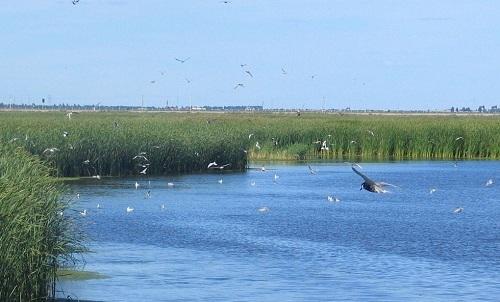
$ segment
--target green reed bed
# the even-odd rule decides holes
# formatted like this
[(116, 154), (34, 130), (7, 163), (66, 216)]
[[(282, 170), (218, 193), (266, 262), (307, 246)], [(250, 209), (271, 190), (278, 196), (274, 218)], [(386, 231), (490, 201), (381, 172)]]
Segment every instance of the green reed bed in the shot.
[[(86, 112), (72, 115), (71, 119), (66, 118), (65, 112), (1, 112), (0, 117), (0, 140), (25, 148), (53, 165), (59, 176), (126, 175), (138, 175), (144, 162), (133, 160), (134, 155), (145, 152), (150, 164), (146, 174), (160, 174), (205, 171), (209, 162), (215, 161), (220, 164), (231, 163), (232, 170), (244, 170), (248, 160), (300, 160), (323, 159), (359, 160), (409, 159), (500, 159), (500, 116), (481, 117), (433, 116), (370, 116), (327, 114), (303, 114), (299, 117), (291, 114), (249, 113), (129, 113)], [(43, 154), (44, 149), (53, 147), (60, 149), (53, 154)], [(328, 150), (321, 150), (321, 142), (326, 141)], [(68, 131), (68, 137), (63, 137), (63, 131)], [(81, 164), (87, 160), (91, 161), (90, 165)], [(255, 147), (258, 141), (261, 148)]]
[(60, 196), (61, 188), (50, 174), (49, 169), (38, 159), (29, 154), (24, 149), (0, 143), (0, 301), (44, 301), (54, 294), (55, 279), (58, 266), (65, 264), (72, 263), (74, 253), (81, 251), (79, 240), (72, 226), (71, 218), (59, 214), (67, 208), (67, 203), (61, 201)]

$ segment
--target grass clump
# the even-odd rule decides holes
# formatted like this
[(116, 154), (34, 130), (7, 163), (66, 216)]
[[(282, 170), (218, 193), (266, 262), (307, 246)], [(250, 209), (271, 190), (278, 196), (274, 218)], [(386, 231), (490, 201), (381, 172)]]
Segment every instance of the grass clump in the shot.
[[(173, 173), (206, 171), (208, 163), (215, 161), (220, 164), (230, 163), (233, 170), (245, 170), (248, 160), (355, 160), (420, 159), (500, 159), (500, 116), (372, 116), (309, 113), (298, 116), (287, 114), (259, 113), (136, 113), (81, 112), (68, 119), (64, 112), (0, 112), (0, 138), (13, 145), (22, 146), (32, 154), (36, 154), (52, 165), (58, 176), (116, 176), (139, 175), (145, 164), (134, 160), (134, 156), (144, 152), (149, 161), (148, 174), (158, 175)], [(52, 153), (43, 153), (46, 148), (56, 148), (60, 151)]]
[(61, 215), (68, 205), (61, 201), (61, 188), (57, 181), (50, 176), (50, 170), (40, 160), (29, 154), (21, 148), (17, 148), (10, 145), (0, 144), (0, 301), (44, 301), (54, 294), (56, 273), (58, 265), (72, 263), (74, 253), (82, 250), (79, 239), (73, 229), (71, 221), (66, 215)]

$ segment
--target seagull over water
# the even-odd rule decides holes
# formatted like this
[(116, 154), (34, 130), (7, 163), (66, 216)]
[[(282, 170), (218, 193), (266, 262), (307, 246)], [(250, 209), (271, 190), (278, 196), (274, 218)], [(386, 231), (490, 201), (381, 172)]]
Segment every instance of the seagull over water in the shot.
[(494, 180), (493, 179), (489, 179), (486, 183), (485, 186), (488, 186), (486, 187), (493, 185), (494, 184)]
[(464, 210), (464, 208), (462, 207), (458, 207), (454, 209), (453, 212), (454, 214), (458, 214), (463, 212)]
[(313, 169), (309, 164), (308, 166), (310, 174), (314, 175), (317, 174), (317, 171)]
[(372, 180), (362, 173), (355, 169), (354, 165), (351, 167), (353, 171), (364, 179), (364, 181), (361, 185), (361, 186), (360, 190), (364, 189), (370, 192), (377, 193), (386, 193), (389, 192), (383, 188), (387, 186), (398, 187), (396, 186), (388, 183), (382, 182), (376, 182)]

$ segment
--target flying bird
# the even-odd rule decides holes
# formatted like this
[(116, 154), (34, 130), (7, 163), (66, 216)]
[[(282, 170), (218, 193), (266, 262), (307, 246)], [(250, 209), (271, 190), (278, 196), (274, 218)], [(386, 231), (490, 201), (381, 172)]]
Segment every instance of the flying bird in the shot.
[(262, 207), (257, 210), (261, 213), (265, 213), (269, 212), (270, 209), (267, 207)]
[(309, 173), (313, 175), (317, 174), (317, 171), (313, 169), (310, 165), (308, 165), (309, 171)]
[(248, 135), (248, 139), (252, 139), (250, 138), (255, 134), (253, 133), (252, 133)]
[(80, 215), (84, 217), (87, 216), (87, 211), (85, 208), (83, 211), (79, 212)]
[(72, 0), (72, 4), (74, 5), (78, 4), (80, 0)]
[(239, 83), (232, 89), (236, 89), (240, 87), (244, 88), (245, 87), (244, 84), (240, 83)]
[(362, 173), (355, 169), (354, 165), (351, 167), (353, 171), (364, 179), (364, 181), (361, 185), (361, 186), (360, 190), (364, 189), (370, 192), (377, 193), (384, 193), (389, 192), (383, 188), (387, 186), (398, 187), (396, 186), (388, 183), (382, 182), (376, 182), (372, 180)]
[(281, 68), (282, 74), (285, 75), (287, 74), (287, 71), (283, 68)]
[(185, 58), (187, 59), (182, 59), (176, 58), (174, 59), (182, 64), (189, 60), (191, 58), (189, 57)]
[(486, 187), (493, 185), (494, 184), (494, 180), (493, 179), (489, 179), (486, 183), (485, 186), (488, 186)]
[(256, 142), (255, 146), (259, 151), (261, 148), (261, 147), (259, 143), (260, 142)]
[(146, 161), (150, 161), (144, 156), (146, 154), (143, 152), (140, 153), (142, 154), (137, 155), (132, 158), (133, 160), (138, 159), (142, 159)]
[(431, 194), (432, 194), (438, 190), (434, 188), (431, 188), (429, 192)]
[(371, 130), (367, 130), (367, 131), (370, 135), (375, 136), (373, 131)]
[(131, 207), (127, 207), (126, 210), (127, 213), (129, 213), (135, 210), (134, 209), (134, 208)]
[(463, 212), (464, 210), (464, 208), (462, 207), (458, 207), (454, 209), (453, 212), (454, 214), (458, 214)]
[(209, 169), (213, 167), (216, 167), (217, 165), (217, 164), (214, 160), (214, 162), (209, 163), (207, 167)]
[(461, 136), (454, 139), (456, 140), (454, 141), (463, 140), (465, 139)]
[(246, 70), (245, 73), (247, 73), (249, 76), (253, 78), (253, 74), (248, 70)]
[(147, 172), (148, 167), (145, 168), (141, 171), (138, 173), (145, 175), (146, 175), (146, 170)]
[(136, 180), (135, 185), (135, 189), (137, 190), (140, 185)]

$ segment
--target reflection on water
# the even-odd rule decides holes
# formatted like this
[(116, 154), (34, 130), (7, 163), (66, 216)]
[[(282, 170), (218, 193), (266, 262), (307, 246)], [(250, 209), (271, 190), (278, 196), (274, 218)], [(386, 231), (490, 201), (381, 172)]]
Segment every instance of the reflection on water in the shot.
[[(362, 179), (351, 171), (349, 166), (338, 164), (316, 164), (317, 175), (310, 174), (307, 165), (278, 165), (267, 167), (267, 171), (251, 170), (245, 173), (190, 175), (175, 177), (95, 180), (72, 185), (72, 190), (81, 194), (75, 206), (78, 210), (88, 209), (89, 215), (78, 218), (90, 238), (92, 253), (85, 256), (87, 270), (97, 271), (111, 277), (107, 279), (60, 283), (59, 288), (79, 298), (106, 301), (317, 301), (350, 300), (396, 301), (407, 300), (492, 300), (499, 296), (500, 254), (500, 185), (484, 186), (488, 179), (500, 180), (500, 162), (490, 161), (461, 162), (456, 168), (448, 162), (409, 162), (365, 164), (363, 171), (372, 178), (400, 185), (389, 194), (375, 194), (358, 190)], [(341, 202), (328, 202), (328, 195), (335, 195)], [(452, 212), (458, 206), (465, 210), (457, 215)], [(135, 209), (127, 214), (126, 207)], [(269, 211), (257, 211), (266, 206)], [(135, 190), (135, 181), (141, 185)]]

